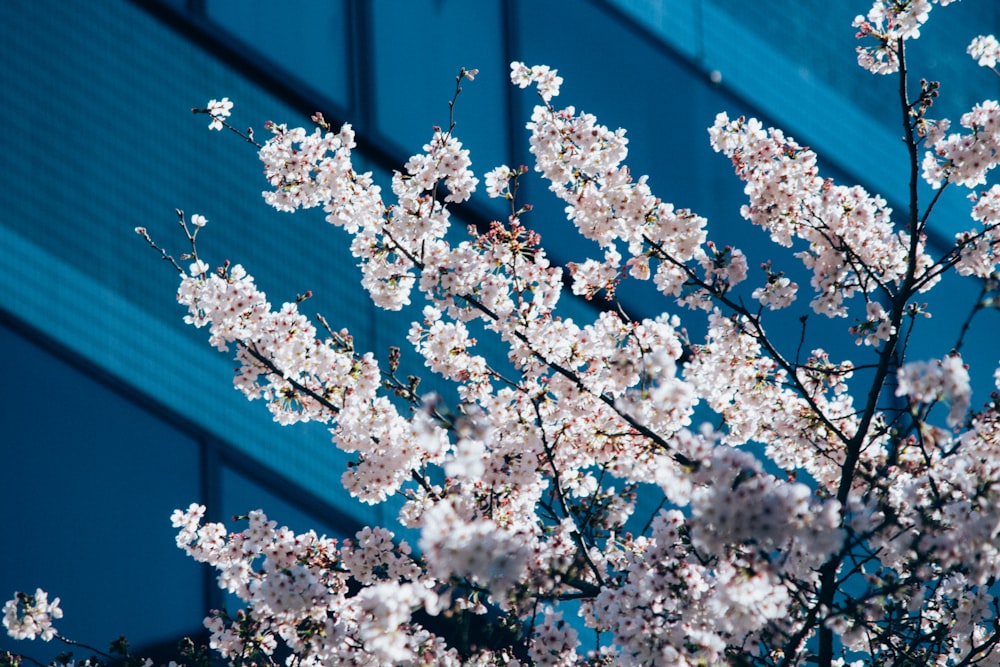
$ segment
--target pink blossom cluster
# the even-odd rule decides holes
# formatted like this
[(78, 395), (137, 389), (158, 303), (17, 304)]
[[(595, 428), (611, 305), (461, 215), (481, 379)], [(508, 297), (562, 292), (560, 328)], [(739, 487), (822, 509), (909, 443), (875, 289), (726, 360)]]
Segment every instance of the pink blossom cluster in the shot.
[(514, 84), (523, 89), (532, 84), (536, 85), (540, 96), (546, 102), (559, 94), (559, 90), (563, 81), (562, 77), (558, 76), (557, 71), (545, 65), (538, 65), (530, 67), (520, 62), (513, 62), (511, 66), (511, 80)]
[(533, 664), (539, 667), (571, 667), (579, 663), (576, 650), (579, 644), (577, 631), (570, 624), (563, 620), (562, 613), (548, 608), (544, 614), (541, 622), (535, 630), (535, 635), (530, 648), (530, 656)]
[(933, 362), (920, 361), (907, 363), (898, 370), (896, 396), (907, 396), (912, 403), (932, 403), (943, 399), (952, 405), (947, 419), (948, 425), (955, 426), (959, 424), (970, 406), (971, 389), (968, 371), (960, 356), (955, 354)]
[(765, 285), (754, 289), (751, 296), (770, 310), (779, 310), (787, 307), (793, 303), (796, 297), (799, 285), (787, 277), (781, 272), (772, 272), (769, 262), (761, 266), (767, 273), (767, 281)]
[(994, 185), (987, 190), (972, 196), (975, 202), (970, 216), (981, 224), (981, 228), (967, 231), (956, 234), (956, 245), (959, 252), (955, 270), (962, 275), (971, 275), (986, 279), (992, 277), (1000, 260), (996, 246), (1000, 240), (997, 234), (997, 228), (1000, 223), (1000, 186)]
[[(432, 654), (440, 661), (426, 664), (459, 665), (458, 655), (410, 617), (418, 609), (437, 616), (443, 603), (415, 562), (405, 541), (393, 544), (393, 533), (380, 529), (366, 529), (342, 544), (311, 532), (298, 535), (270, 520), (260, 511), (250, 512), (246, 530), (230, 534), (221, 523), (202, 523), (205, 507), (193, 504), (186, 511), (176, 510), (171, 519), (178, 530), (177, 543), (192, 557), (217, 569), (219, 585), (248, 604), (250, 611), (234, 619), (218, 611), (205, 619), (205, 626), (211, 633), (211, 647), (227, 659), (256, 654), (272, 655), (281, 639), (307, 665), (390, 664), (410, 663)], [(358, 595), (351, 594), (352, 585), (365, 586)]]
[(209, 326), (211, 343), (222, 351), (236, 343), (238, 367), (233, 384), (250, 399), (264, 399), (277, 422), (287, 424), (305, 421), (335, 422), (334, 441), (341, 449), (359, 455), (358, 465), (344, 473), (344, 482), (353, 494), (369, 502), (384, 500), (408, 478), (409, 470), (437, 457), (439, 453), (423, 447), (430, 440), (420, 436), (387, 397), (377, 395), (381, 380), (379, 365), (371, 354), (355, 354), (348, 332), (332, 333), (327, 339), (318, 338), (316, 329), (298, 310), (297, 303), (289, 302), (275, 312), (264, 294), (240, 265), (225, 266), (210, 274), (205, 263), (196, 259), (187, 275), (182, 276), (177, 299), (190, 310), (185, 320), (196, 327)]
[(425, 259), (424, 254), (433, 254), (449, 226), (447, 210), (433, 196), (440, 182), (450, 190), (445, 201), (462, 203), (475, 190), (478, 180), (469, 169), (468, 153), (451, 134), (436, 130), (431, 142), (424, 147), (426, 153), (415, 155), (406, 163), (406, 174), (397, 172), (393, 180), (393, 191), (400, 203), (388, 208), (382, 202), (381, 189), (372, 183), (370, 173), (355, 173), (350, 157), (355, 144), (353, 129), (345, 124), (337, 134), (318, 128), (309, 135), (302, 127), (289, 130), (287, 126), (271, 123), (272, 136), (261, 149), (260, 154), (269, 181), (274, 189), (264, 193), (265, 201), (279, 210), (290, 211), (323, 205), (329, 223), (341, 226), (356, 237), (351, 250), (363, 263), (363, 284), (379, 306), (396, 310), (408, 304), (414, 281), (413, 269)]
[[(746, 265), (740, 252), (732, 253), (723, 261), (713, 262), (702, 247), (706, 240), (705, 219), (661, 201), (653, 195), (644, 176), (634, 182), (628, 167), (621, 163), (627, 155), (625, 130), (612, 131), (599, 124), (593, 115), (576, 112), (572, 106), (558, 111), (549, 104), (554, 95), (540, 92), (544, 105), (536, 106), (529, 123), (531, 151), (536, 160), (535, 169), (550, 183), (549, 189), (565, 202), (567, 215), (584, 237), (597, 242), (604, 251), (604, 260), (589, 259), (581, 264), (571, 264), (574, 293), (591, 297), (602, 290), (612, 295), (622, 271), (622, 251), (629, 252), (626, 267), (632, 277), (644, 280), (652, 278), (662, 293), (679, 296), (692, 274), (685, 264), (696, 259), (707, 272), (706, 280), (729, 288), (744, 279)], [(650, 266), (652, 257), (660, 260), (654, 274)]]
[(926, 152), (922, 165), (924, 179), (936, 189), (941, 187), (945, 181), (972, 188), (986, 183), (986, 176), (1000, 161), (1000, 106), (995, 100), (987, 100), (975, 105), (973, 109), (960, 118), (960, 125), (970, 131), (966, 134), (956, 133), (944, 135), (943, 131), (950, 126), (942, 121), (940, 137), (930, 143), (930, 149)]
[(37, 637), (45, 641), (50, 641), (57, 636), (57, 632), (52, 623), (53, 619), (62, 618), (63, 614), (58, 597), (49, 602), (47, 592), (39, 588), (33, 595), (19, 592), (4, 604), (3, 611), (3, 625), (9, 636), (15, 639), (33, 639)]
[(422, 518), (423, 527), (419, 544), (420, 550), (426, 561), (429, 574), (440, 581), (465, 580), (484, 587), (497, 602), (505, 603), (508, 597), (525, 576), (534, 541), (532, 533), (519, 534), (498, 526), (496, 522), (487, 518), (468, 517), (469, 513), (457, 511), (453, 503), (443, 502), (429, 508)]
[[(496, 581), (495, 563), (487, 562), (492, 548), (467, 532), (472, 528), (464, 522), (442, 522), (421, 541), (443, 540), (449, 544), (449, 555), (434, 561), (432, 544), (426, 551), (427, 565), (412, 553), (407, 543), (383, 528), (365, 528), (343, 543), (310, 532), (298, 535), (270, 520), (259, 510), (249, 513), (245, 530), (230, 534), (222, 523), (203, 523), (205, 507), (196, 504), (172, 514), (178, 545), (197, 560), (217, 569), (219, 585), (245, 602), (248, 609), (233, 616), (216, 610), (203, 622), (211, 634), (210, 646), (231, 662), (256, 655), (272, 656), (281, 641), (305, 665), (464, 665), (521, 664), (508, 650), (482, 650), (469, 660), (426, 627), (426, 621), (445, 613), (485, 613), (483, 604), (467, 607), (463, 598), (449, 599), (444, 584), (450, 576), (476, 581), (476, 571)], [(577, 644), (567, 643), (566, 632), (553, 628), (537, 637), (533, 650), (547, 655), (558, 641), (572, 651)], [(437, 580), (428, 571), (440, 566), (459, 568)], [(492, 550), (501, 559), (510, 553), (509, 543)], [(471, 569), (461, 569), (453, 553), (457, 549)], [(447, 535), (450, 528), (459, 529), (463, 534)], [(489, 538), (490, 530), (480, 532), (479, 536)]]
[[(728, 649), (735, 644), (751, 650), (773, 632), (788, 632), (797, 622), (784, 570), (788, 563), (770, 557), (775, 546), (762, 541), (757, 549), (731, 549), (732, 539), (721, 537), (727, 527), (716, 522), (723, 516), (735, 517), (754, 492), (741, 484), (761, 482), (772, 490), (784, 489), (799, 499), (788, 505), (778, 500), (773, 514), (761, 515), (736, 531), (775, 530), (789, 537), (796, 529), (780, 525), (784, 522), (811, 524), (818, 562), (839, 546), (836, 504), (817, 512), (804, 485), (785, 485), (758, 472), (737, 471), (737, 479), (726, 485), (717, 477), (715, 487), (700, 487), (707, 494), (693, 500), (704, 514), (695, 521), (674, 510), (660, 514), (652, 524), (650, 536), (625, 540), (609, 558), (622, 577), (621, 585), (605, 588), (586, 609), (588, 626), (612, 631), (618, 644), (614, 665), (681, 665), (724, 664)], [(752, 458), (727, 449), (716, 458), (716, 468), (734, 469), (723, 460), (735, 455), (733, 462)], [(715, 488), (722, 493), (736, 492), (729, 498), (710, 498)], [(803, 574), (811, 567), (802, 562)], [(724, 552), (715, 554), (713, 544)]]
[(1000, 44), (993, 35), (980, 35), (973, 39), (967, 48), (967, 52), (980, 66), (992, 69), (996, 67), (997, 62), (1000, 57)]
[(234, 106), (228, 97), (224, 97), (220, 100), (213, 99), (209, 101), (206, 111), (210, 115), (212, 119), (209, 126), (209, 130), (216, 130), (221, 131), (224, 126), (225, 119), (231, 116), (231, 110)]
[[(994, 482), (1000, 474), (1000, 430), (996, 410), (973, 418), (970, 429), (960, 434), (922, 424), (918, 432), (898, 444), (897, 465), (887, 469), (885, 478), (865, 495), (855, 495), (851, 501), (852, 531), (868, 541), (858, 559), (877, 554), (878, 567), (867, 569), (868, 584), (895, 590), (894, 594), (874, 599), (865, 610), (867, 625), (856, 618), (837, 621), (844, 643), (853, 650), (866, 652), (877, 637), (870, 624), (881, 622), (904, 604), (925, 631), (939, 633), (946, 637), (938, 664), (950, 664), (943, 656), (971, 656), (990, 644), (996, 621), (995, 594), (990, 587), (1000, 573), (1000, 553), (996, 547), (1000, 534), (1000, 502)], [(929, 374), (940, 376), (964, 374), (956, 362), (924, 365), (936, 369)], [(954, 381), (940, 380), (938, 391), (953, 391)], [(983, 664), (996, 664), (990, 659)]]
[[(909, 234), (895, 230), (885, 199), (869, 194), (860, 187), (839, 186), (819, 177), (815, 154), (775, 129), (765, 130), (757, 119), (731, 119), (722, 112), (709, 132), (713, 148), (731, 159), (739, 177), (746, 182), (745, 191), (751, 201), (740, 212), (745, 218), (767, 230), (775, 243), (791, 248), (797, 238), (809, 248), (796, 254), (813, 274), (811, 282), (816, 294), (811, 304), (814, 311), (830, 316), (847, 316), (845, 300), (859, 293), (870, 293), (889, 283), (898, 283), (905, 277), (911, 242)], [(917, 267), (925, 270), (931, 263), (920, 241), (917, 252)], [(790, 285), (786, 285), (784, 300), (788, 301)], [(769, 293), (763, 289), (756, 298), (762, 298)]]
[(875, 74), (891, 74), (899, 70), (899, 45), (905, 40), (919, 38), (921, 26), (927, 22), (934, 3), (945, 7), (955, 0), (875, 0), (866, 16), (857, 16), (852, 24), (858, 31), (857, 38), (872, 38), (876, 41), (876, 46), (857, 46), (858, 63), (861, 67)]
[(890, 313), (886, 311), (882, 304), (877, 301), (869, 301), (866, 305), (866, 319), (850, 330), (858, 337), (855, 342), (859, 345), (877, 346), (882, 342), (890, 339), (896, 332), (896, 327), (892, 324)]

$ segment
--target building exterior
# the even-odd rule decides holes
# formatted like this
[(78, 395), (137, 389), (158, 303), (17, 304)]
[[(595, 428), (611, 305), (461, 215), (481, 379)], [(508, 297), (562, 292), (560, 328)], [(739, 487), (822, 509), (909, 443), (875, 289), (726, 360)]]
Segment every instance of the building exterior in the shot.
[[(304, 125), (316, 109), (335, 122), (351, 121), (361, 138), (360, 159), (382, 182), (430, 137), (432, 125), (445, 125), (459, 67), (481, 69), (457, 102), (457, 130), (480, 173), (499, 164), (530, 164), (523, 125), (535, 100), (506, 81), (510, 60), (550, 64), (567, 80), (560, 101), (593, 112), (607, 125), (628, 127), (633, 173), (649, 173), (656, 193), (711, 219), (718, 236), (751, 249), (767, 243), (737, 215), (743, 195), (724, 158), (712, 153), (705, 130), (719, 111), (763, 117), (818, 150), (830, 174), (887, 195), (905, 192), (898, 131), (881, 119), (886, 85), (853, 67), (853, 15), (867, 11), (867, 2), (820, 3), (774, 2), (770, 13), (747, 14), (736, 0), (482, 0), (473, 11), (461, 0), (322, 0), (276, 3), (259, 0), (112, 0), (96, 3), (13, 0), (0, 4), (2, 109), (8, 159), (0, 229), (0, 338), (9, 378), (0, 391), (6, 425), (0, 446), (2, 533), (0, 596), (40, 586), (63, 599), (65, 635), (99, 644), (125, 631), (135, 645), (151, 644), (197, 630), (206, 609), (222, 602), (212, 580), (174, 548), (169, 513), (194, 501), (206, 503), (215, 519), (260, 507), (294, 529), (349, 535), (361, 524), (388, 522), (390, 509), (357, 505), (339, 489), (343, 463), (322, 426), (282, 429), (230, 387), (232, 361), (205, 344), (206, 335), (185, 326), (173, 297), (177, 277), (131, 231), (140, 224), (175, 255), (184, 252), (174, 207), (209, 217), (199, 250), (210, 262), (241, 261), (277, 303), (313, 289), (312, 307), (382, 358), (413, 314), (393, 316), (369, 307), (345, 243), (317, 214), (278, 215), (259, 200), (265, 185), (252, 149), (230, 134), (208, 133), (206, 119), (188, 110), (225, 95), (236, 102), (232, 121), (260, 129), (265, 119)], [(935, 14), (916, 63), (937, 67), (956, 92), (941, 103), (951, 111), (999, 93), (997, 79), (960, 58), (971, 37), (1000, 28), (1000, 7), (984, 0), (968, 0)], [(582, 260), (586, 246), (564, 242), (559, 209), (537, 183), (525, 196), (537, 206), (531, 218), (557, 261)], [(960, 197), (943, 202), (941, 238), (948, 238), (968, 219)], [(503, 213), (477, 196), (464, 220), (475, 225)], [(960, 318), (974, 298), (953, 293), (943, 312)], [(572, 305), (577, 317), (592, 316), (592, 304)], [(642, 313), (648, 293), (626, 304)]]

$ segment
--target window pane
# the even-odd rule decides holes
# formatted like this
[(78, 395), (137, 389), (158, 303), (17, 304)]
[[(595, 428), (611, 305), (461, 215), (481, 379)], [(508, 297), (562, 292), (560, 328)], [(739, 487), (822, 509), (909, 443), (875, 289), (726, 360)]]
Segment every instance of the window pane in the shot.
[[(399, 2), (392, 0), (380, 0), (371, 3), (373, 33), (371, 47), (374, 51), (375, 118), (378, 131), (389, 138), (409, 155), (419, 150), (431, 138), (434, 125), (446, 128), (449, 120), (448, 103), (455, 93), (455, 79), (461, 68), (478, 68), (481, 74), (472, 82), (465, 82), (455, 110), (455, 134), (470, 151), (475, 171), (482, 172), (511, 159), (506, 153), (505, 98), (509, 72), (503, 51), (502, 8), (497, 1), (479, 1), (471, 12), (471, 5), (463, 0)], [(419, 26), (420, 35), (414, 35), (415, 26)]]
[(293, 0), (281, 3), (265, 0), (224, 0), (205, 3), (205, 12), (208, 19), (219, 24), (250, 47), (274, 62), (283, 70), (299, 78), (322, 95), (331, 98), (345, 109), (350, 106), (350, 92), (348, 34), (346, 0)]
[[(282, 488), (282, 482), (265, 483), (241, 472), (233, 467), (224, 464), (220, 471), (222, 505), (219, 514), (232, 530), (242, 530), (245, 524), (233, 524), (229, 518), (233, 516), (243, 516), (256, 509), (262, 509), (270, 520), (276, 521), (278, 526), (287, 526), (297, 534), (313, 530), (319, 534), (339, 538), (352, 536), (360, 526), (355, 526), (353, 521), (346, 520), (346, 508), (342, 508), (339, 518), (331, 516), (332, 509), (303, 494), (300, 489)], [(268, 471), (260, 470), (266, 476)]]
[[(200, 499), (199, 446), (192, 438), (0, 323), (0, 340), (8, 376), (0, 388), (5, 430), (0, 451), (0, 467), (5, 473), (0, 489), (0, 527), (6, 548), (0, 549), (0, 598), (9, 599), (15, 591), (33, 592), (37, 586), (60, 598), (65, 617), (56, 626), (65, 636), (101, 647), (124, 632), (134, 647), (197, 632), (207, 609), (200, 566), (176, 548), (169, 518), (172, 511)], [(0, 640), (0, 649), (27, 651), (45, 662), (67, 647), (56, 644), (17, 645), (4, 635)]]

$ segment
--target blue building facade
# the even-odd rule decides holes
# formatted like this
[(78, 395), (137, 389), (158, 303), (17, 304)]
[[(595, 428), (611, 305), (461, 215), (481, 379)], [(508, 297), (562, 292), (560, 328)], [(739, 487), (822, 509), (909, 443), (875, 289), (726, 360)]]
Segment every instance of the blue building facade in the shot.
[[(509, 61), (550, 64), (566, 79), (559, 102), (595, 113), (608, 126), (628, 128), (632, 173), (648, 173), (655, 193), (710, 219), (715, 240), (744, 247), (753, 267), (767, 239), (738, 216), (743, 190), (724, 159), (710, 150), (705, 130), (718, 112), (760, 116), (818, 151), (827, 174), (881, 193), (899, 210), (907, 171), (896, 118), (883, 116), (892, 85), (854, 67), (852, 18), (870, 4), (774, 2), (773, 12), (748, 15), (736, 0), (484, 0), (471, 7), (461, 0), (322, 0), (276, 3), (259, 0), (114, 0), (98, 3), (14, 0), (0, 4), (0, 86), (8, 165), (0, 226), (0, 339), (9, 377), (0, 390), (6, 426), (1, 437), (0, 597), (41, 586), (63, 599), (63, 634), (98, 644), (124, 631), (135, 644), (154, 644), (197, 630), (206, 610), (223, 602), (210, 576), (174, 547), (169, 512), (195, 500), (219, 520), (259, 507), (291, 527), (348, 536), (361, 524), (391, 522), (391, 510), (352, 503), (339, 486), (344, 462), (319, 424), (283, 429), (231, 388), (232, 360), (206, 345), (206, 333), (185, 327), (173, 298), (177, 277), (132, 232), (141, 225), (176, 255), (185, 251), (174, 208), (208, 216), (199, 251), (212, 264), (242, 262), (277, 304), (312, 289), (311, 307), (381, 357), (399, 339), (413, 313), (387, 314), (369, 306), (344, 239), (315, 212), (289, 216), (267, 209), (259, 195), (266, 185), (252, 148), (229, 133), (211, 133), (190, 109), (225, 95), (235, 101), (234, 124), (260, 129), (265, 119), (303, 126), (317, 109), (334, 122), (352, 122), (359, 136), (358, 162), (383, 182), (447, 120), (458, 68), (480, 68), (458, 100), (456, 134), (470, 150), (478, 174), (501, 164), (531, 164), (524, 127), (536, 98), (508, 84)], [(1000, 29), (996, 3), (968, 0), (935, 13), (913, 61), (945, 79), (941, 114), (955, 117), (976, 100), (999, 95), (997, 79), (962, 56), (973, 35)], [(560, 208), (536, 181), (524, 194), (537, 207), (528, 218), (557, 262), (582, 260), (590, 248), (568, 239)], [(977, 293), (968, 284), (950, 289), (935, 315), (944, 327), (965, 315)], [(968, 204), (959, 196), (942, 201), (937, 231), (944, 240), (968, 225)], [(460, 221), (480, 224), (504, 213), (479, 193)], [(988, 335), (967, 344), (992, 369), (997, 362)], [(640, 292), (624, 305), (648, 315), (650, 292)], [(578, 301), (568, 306), (576, 318), (593, 317), (593, 305)], [(0, 649), (19, 648), (0, 637)]]

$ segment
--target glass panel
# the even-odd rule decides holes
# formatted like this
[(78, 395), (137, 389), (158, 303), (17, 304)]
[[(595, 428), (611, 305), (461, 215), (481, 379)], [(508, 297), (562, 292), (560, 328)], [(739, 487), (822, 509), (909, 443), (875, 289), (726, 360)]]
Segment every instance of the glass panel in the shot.
[[(57, 626), (63, 635), (101, 647), (124, 632), (135, 647), (197, 632), (207, 609), (201, 567), (176, 548), (169, 517), (173, 509), (184, 507), (200, 498), (199, 446), (192, 438), (93, 377), (67, 363), (0, 323), (0, 340), (8, 376), (0, 388), (0, 402), (4, 407), (4, 443), (0, 450), (0, 467), (5, 473), (0, 489), (0, 528), (7, 546), (0, 550), (0, 596), (8, 600), (15, 590), (33, 592), (37, 586), (60, 598), (65, 616)], [(0, 649), (28, 650), (34, 658), (47, 661), (67, 647), (57, 644), (16, 645), (4, 635), (0, 640)]]
[[(373, 30), (374, 68), (375, 118), (378, 131), (389, 138), (409, 155), (419, 150), (431, 138), (435, 124), (446, 129), (449, 119), (448, 104), (455, 92), (455, 78), (463, 67), (480, 69), (480, 75), (472, 82), (465, 82), (455, 110), (456, 135), (470, 151), (475, 170), (480, 173), (509, 160), (504, 114), (509, 68), (504, 55), (502, 29), (502, 7), (496, 0), (476, 2), (474, 11), (470, 11), (470, 4), (462, 0), (424, 0), (404, 3), (391, 0), (378, 0), (371, 3)], [(415, 26), (419, 26), (419, 36), (414, 36)]]
[(208, 19), (219, 24), (250, 47), (274, 62), (283, 70), (295, 76), (324, 96), (332, 99), (344, 108), (350, 107), (349, 42), (347, 0), (294, 0), (277, 4), (270, 0), (222, 0), (205, 3), (205, 14)]
[[(278, 487), (284, 483), (255, 480), (232, 467), (225, 465), (220, 468), (221, 496), (222, 505), (219, 514), (231, 530), (242, 530), (246, 523), (231, 523), (230, 516), (243, 516), (256, 509), (262, 509), (270, 520), (276, 521), (279, 526), (287, 526), (298, 534), (313, 529), (319, 534), (339, 538), (353, 535), (358, 528), (350, 521), (343, 521), (344, 513), (338, 518), (330, 515), (332, 508), (321, 506), (314, 498), (308, 497), (299, 488)], [(270, 474), (261, 469), (262, 474)]]

